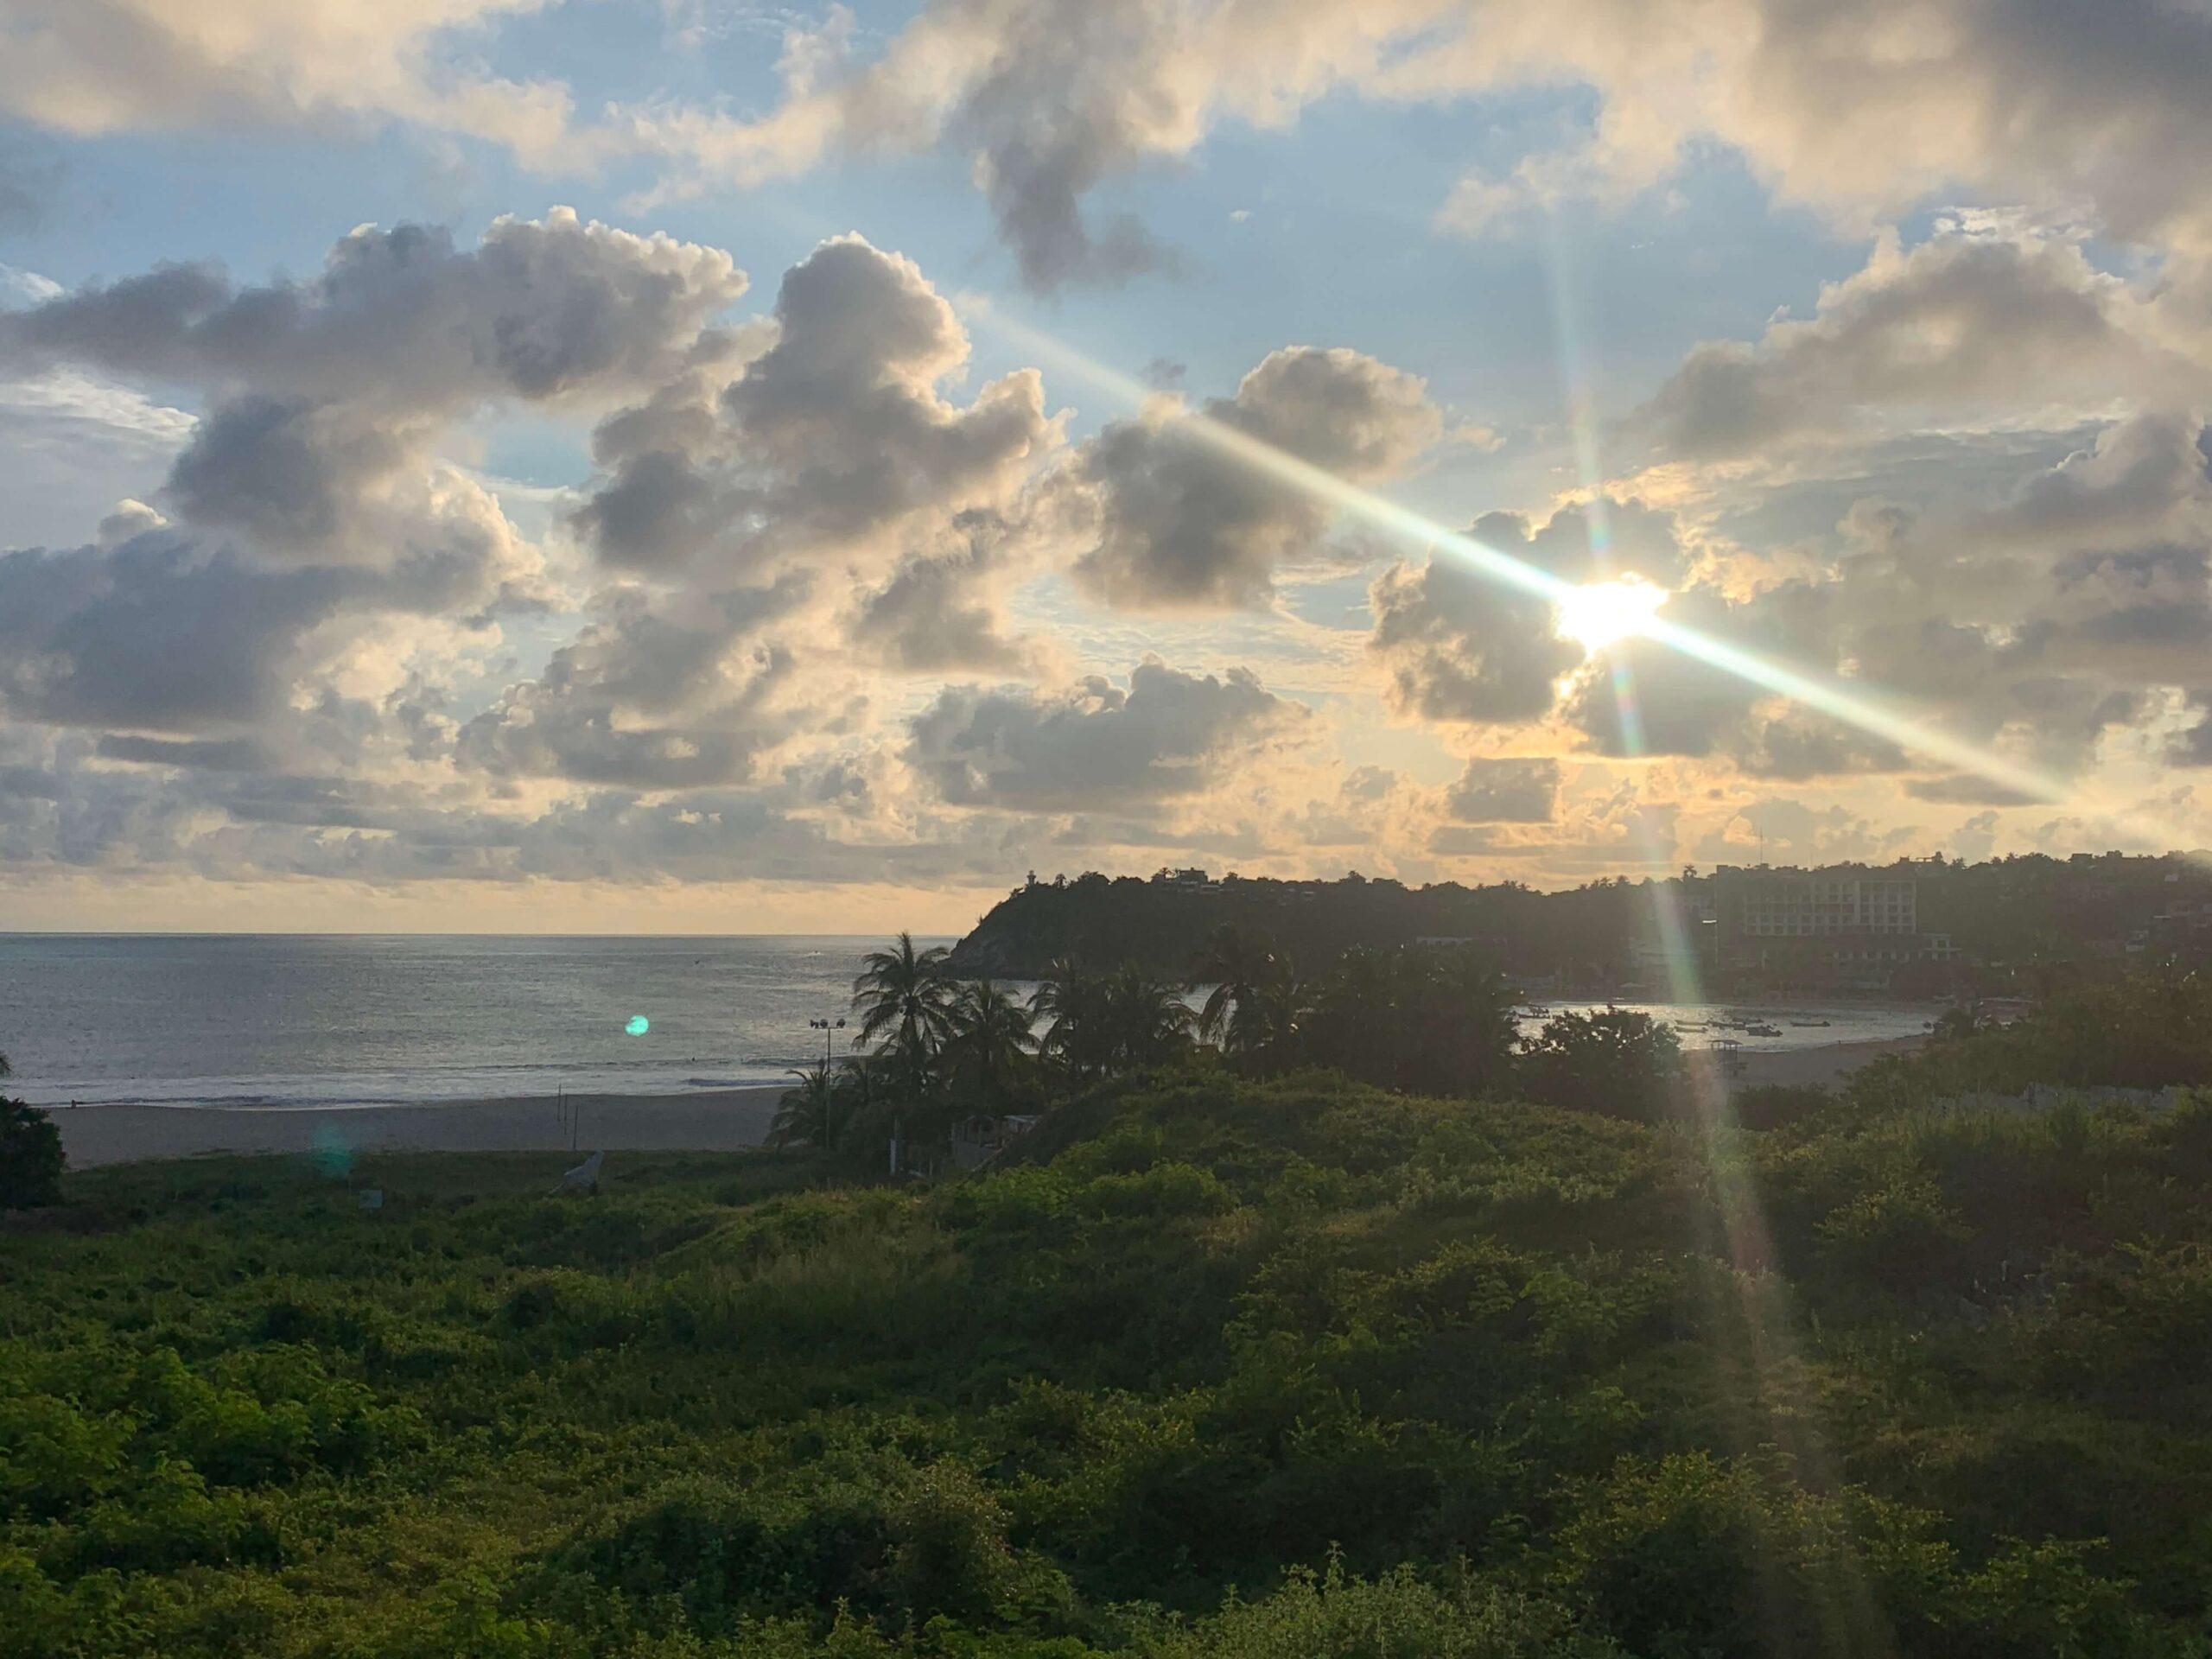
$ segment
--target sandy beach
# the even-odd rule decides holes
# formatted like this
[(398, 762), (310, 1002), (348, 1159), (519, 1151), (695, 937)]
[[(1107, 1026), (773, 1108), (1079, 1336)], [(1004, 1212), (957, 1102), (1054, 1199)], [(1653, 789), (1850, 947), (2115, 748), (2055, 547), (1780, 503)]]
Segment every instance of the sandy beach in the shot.
[(556, 1151), (737, 1150), (761, 1144), (783, 1090), (779, 1084), (666, 1096), (577, 1095), (474, 1100), (399, 1106), (251, 1109), (93, 1104), (52, 1110), (72, 1168), (209, 1154), (329, 1154), (345, 1151), (474, 1152)]
[[(353, 1151), (458, 1152), (739, 1150), (761, 1144), (783, 1089), (768, 1085), (668, 1096), (582, 1095), (475, 1100), (404, 1106), (251, 1109), (116, 1105), (54, 1109), (72, 1168), (214, 1153), (299, 1154)], [(1853, 1070), (1883, 1054), (1907, 1052), (1923, 1039), (1908, 1037), (1746, 1053), (1738, 1084), (1834, 1084)]]

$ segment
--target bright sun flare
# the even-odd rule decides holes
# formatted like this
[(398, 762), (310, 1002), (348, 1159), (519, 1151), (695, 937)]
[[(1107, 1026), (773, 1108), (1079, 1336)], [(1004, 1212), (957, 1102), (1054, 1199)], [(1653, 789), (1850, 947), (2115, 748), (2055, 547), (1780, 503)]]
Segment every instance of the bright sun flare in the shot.
[(1643, 631), (1669, 596), (1667, 590), (1641, 578), (1634, 576), (1583, 584), (1560, 601), (1556, 632), (1593, 652)]

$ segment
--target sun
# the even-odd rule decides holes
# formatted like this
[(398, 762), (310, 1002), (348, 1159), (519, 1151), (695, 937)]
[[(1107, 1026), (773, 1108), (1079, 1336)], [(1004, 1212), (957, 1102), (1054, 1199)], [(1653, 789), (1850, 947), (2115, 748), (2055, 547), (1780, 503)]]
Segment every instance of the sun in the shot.
[(1642, 632), (1670, 595), (1667, 590), (1638, 576), (1586, 583), (1564, 596), (1560, 601), (1554, 631), (1594, 653), (1629, 636)]

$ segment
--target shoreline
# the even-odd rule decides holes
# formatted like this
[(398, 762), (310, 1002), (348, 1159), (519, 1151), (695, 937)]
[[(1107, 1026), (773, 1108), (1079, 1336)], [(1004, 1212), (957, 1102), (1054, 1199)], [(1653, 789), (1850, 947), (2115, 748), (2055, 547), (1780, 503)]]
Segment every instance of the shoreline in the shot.
[[(785, 1087), (771, 1084), (672, 1095), (587, 1094), (488, 1098), (405, 1104), (238, 1108), (118, 1104), (56, 1108), (50, 1111), (73, 1169), (218, 1154), (318, 1156), (341, 1160), (368, 1153), (556, 1153), (734, 1151), (760, 1147)], [(1837, 1041), (1795, 1050), (1745, 1051), (1738, 1087), (1774, 1084), (1833, 1086), (1853, 1071), (1883, 1055), (1910, 1052), (1924, 1037)]]
[[(1910, 1053), (1928, 1040), (1925, 1033), (1891, 1038), (1847, 1039), (1797, 1048), (1764, 1050), (1740, 1049), (1744, 1068), (1732, 1081), (1738, 1086), (1783, 1085), (1833, 1087), (1862, 1066), (1885, 1055)], [(1711, 1050), (1691, 1050), (1689, 1055), (1709, 1053)]]
[(499, 1097), (403, 1104), (240, 1108), (129, 1104), (49, 1108), (71, 1169), (212, 1154), (288, 1154), (345, 1158), (360, 1153), (575, 1152), (580, 1159), (595, 1151), (733, 1151), (761, 1146), (785, 1085), (766, 1084), (671, 1095), (581, 1094)]

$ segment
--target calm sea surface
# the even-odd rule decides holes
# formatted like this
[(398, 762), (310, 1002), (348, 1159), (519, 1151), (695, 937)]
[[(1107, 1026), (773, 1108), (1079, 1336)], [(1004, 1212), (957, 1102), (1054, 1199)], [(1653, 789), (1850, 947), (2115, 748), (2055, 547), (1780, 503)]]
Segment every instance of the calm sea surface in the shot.
[[(809, 1018), (843, 1016), (861, 957), (881, 941), (844, 938), (617, 938), (0, 935), (0, 1047), (16, 1069), (9, 1087), (33, 1103), (134, 1101), (180, 1104), (365, 1104), (588, 1091), (663, 1093), (782, 1079), (786, 1069), (822, 1051)], [(644, 1016), (649, 1029), (629, 1035), (632, 1016)]]
[[(786, 1069), (822, 1052), (809, 1018), (843, 1016), (861, 957), (880, 940), (836, 937), (617, 938), (0, 935), (0, 1047), (16, 1067), (9, 1089), (35, 1103), (141, 1102), (179, 1105), (358, 1105), (573, 1092), (665, 1093), (782, 1080)], [(1926, 1010), (1845, 1007), (1773, 1011), (1778, 1037), (1685, 1031), (1688, 1047), (1725, 1034), (1755, 1050), (1897, 1036), (1921, 1030)], [(1715, 1009), (1635, 1003), (1660, 1017), (1701, 1024)], [(1790, 1026), (1790, 1019), (1827, 1019), (1827, 1026)]]

